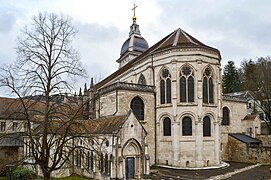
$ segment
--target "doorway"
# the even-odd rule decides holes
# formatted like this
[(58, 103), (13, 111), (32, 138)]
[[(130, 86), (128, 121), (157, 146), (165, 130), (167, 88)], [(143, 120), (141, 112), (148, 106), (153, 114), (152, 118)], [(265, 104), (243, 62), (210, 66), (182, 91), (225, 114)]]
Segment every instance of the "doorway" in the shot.
[(127, 157), (125, 163), (126, 161), (125, 165), (126, 163), (125, 167), (126, 165), (125, 170), (126, 168), (126, 179), (132, 179), (134, 178), (135, 166), (135, 158), (133, 157)]

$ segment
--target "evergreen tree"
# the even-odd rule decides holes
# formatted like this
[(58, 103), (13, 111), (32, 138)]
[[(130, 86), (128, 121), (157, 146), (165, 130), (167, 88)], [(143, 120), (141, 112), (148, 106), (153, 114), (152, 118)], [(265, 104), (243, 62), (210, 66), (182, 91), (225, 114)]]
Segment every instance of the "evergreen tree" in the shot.
[(222, 81), (223, 93), (230, 93), (240, 91), (241, 89), (240, 72), (236, 67), (233, 61), (228, 61), (228, 63), (224, 68), (222, 77)]

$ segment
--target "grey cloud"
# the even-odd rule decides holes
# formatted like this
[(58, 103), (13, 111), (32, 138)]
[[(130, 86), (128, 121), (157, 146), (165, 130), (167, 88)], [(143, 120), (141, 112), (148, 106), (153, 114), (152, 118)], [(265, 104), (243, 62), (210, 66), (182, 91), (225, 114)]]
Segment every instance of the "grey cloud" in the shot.
[(14, 14), (10, 12), (6, 12), (0, 11), (0, 33), (6, 33), (10, 32), (12, 28), (16, 22), (16, 18)]

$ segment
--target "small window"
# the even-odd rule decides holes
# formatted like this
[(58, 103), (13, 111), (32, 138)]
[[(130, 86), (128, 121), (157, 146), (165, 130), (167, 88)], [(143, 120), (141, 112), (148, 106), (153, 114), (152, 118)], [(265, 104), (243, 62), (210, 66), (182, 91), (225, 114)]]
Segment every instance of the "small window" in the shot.
[(144, 103), (141, 98), (137, 97), (135, 97), (131, 102), (131, 109), (132, 109), (134, 114), (138, 120), (144, 120)]
[(17, 131), (18, 123), (19, 122), (13, 122), (13, 131)]
[(141, 74), (138, 81), (138, 84), (145, 85), (146, 85), (146, 80), (143, 74)]
[(223, 107), (223, 116), (222, 123), (220, 124), (225, 125), (229, 125), (230, 121), (229, 116), (229, 109), (227, 107)]
[(209, 117), (207, 116), (205, 116), (203, 120), (203, 136), (207, 137), (205, 136), (211, 136), (211, 121)]
[(164, 136), (171, 136), (171, 121), (167, 116), (163, 121), (163, 130)]
[(1, 122), (1, 131), (5, 131), (6, 129), (6, 122)]
[(183, 118), (182, 123), (182, 135), (185, 136), (192, 136), (192, 119), (189, 117), (187, 116)]

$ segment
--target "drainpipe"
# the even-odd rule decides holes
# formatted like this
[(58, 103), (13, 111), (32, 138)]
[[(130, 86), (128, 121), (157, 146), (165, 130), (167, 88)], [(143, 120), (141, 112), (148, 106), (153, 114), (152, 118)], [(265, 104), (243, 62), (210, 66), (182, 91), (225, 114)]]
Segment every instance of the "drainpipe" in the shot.
[[(156, 113), (157, 115), (156, 110), (156, 100), (157, 102), (156, 97), (156, 92), (154, 92), (154, 121), (155, 135), (154, 140), (155, 138), (155, 164), (157, 164), (157, 134), (156, 119)], [(153, 85), (155, 88), (155, 75), (153, 63), (153, 54), (151, 54), (151, 66), (153, 74)]]
[(116, 90), (116, 101), (115, 99), (116, 102), (115, 107), (116, 105), (115, 111), (113, 115), (117, 115), (116, 114), (118, 111), (118, 90)]

